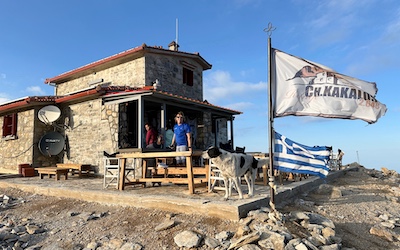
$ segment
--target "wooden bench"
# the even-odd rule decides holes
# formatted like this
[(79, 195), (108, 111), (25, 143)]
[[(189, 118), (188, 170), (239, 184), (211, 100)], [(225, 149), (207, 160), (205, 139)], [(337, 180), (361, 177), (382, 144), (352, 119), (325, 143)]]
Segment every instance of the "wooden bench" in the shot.
[(43, 167), (39, 168), (35, 168), (35, 170), (37, 170), (41, 179), (43, 179), (44, 174), (45, 175), (48, 175), (50, 179), (51, 175), (55, 175), (55, 179), (56, 181), (60, 180), (60, 176), (63, 175), (64, 175), (66, 181), (68, 179), (68, 175), (69, 169), (65, 169), (53, 167)]
[(58, 167), (56, 168), (61, 169), (68, 169), (70, 170), (72, 175), (74, 175), (76, 172), (80, 178), (83, 175), (89, 175), (90, 172), (93, 171), (92, 166), (89, 164), (84, 164), (66, 163), (60, 163), (55, 165)]

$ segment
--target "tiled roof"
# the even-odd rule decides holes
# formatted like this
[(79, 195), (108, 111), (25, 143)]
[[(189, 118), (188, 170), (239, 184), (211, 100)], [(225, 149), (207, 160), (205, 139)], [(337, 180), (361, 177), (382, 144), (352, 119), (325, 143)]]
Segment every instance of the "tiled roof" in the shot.
[(202, 106), (207, 106), (211, 108), (223, 110), (228, 111), (231, 113), (240, 114), (242, 114), (242, 112), (230, 109), (215, 105), (211, 104), (206, 100), (204, 101), (200, 101), (186, 97), (165, 92), (157, 90), (153, 90), (153, 92), (166, 96), (172, 97), (178, 99), (186, 101), (189, 101), (198, 104)]
[(38, 105), (40, 105), (53, 104), (57, 97), (53, 96), (33, 96), (31, 97), (25, 97), (18, 99), (12, 100), (8, 102), (1, 104), (0, 105), (0, 114), (2, 114), (11, 113), (21, 109), (24, 109)]
[(88, 64), (78, 68), (61, 74), (57, 76), (51, 78), (47, 78), (45, 81), (46, 84), (53, 83), (58, 84), (67, 81), (89, 74), (112, 67), (113, 66), (141, 57), (146, 53), (148, 53), (174, 55), (182, 57), (189, 57), (197, 60), (201, 66), (202, 64), (203, 70), (211, 69), (211, 65), (205, 59), (201, 57), (199, 53), (190, 53), (165, 49), (160, 46), (156, 46), (152, 47), (145, 44), (128, 50), (127, 50), (94, 62)]
[(141, 88), (134, 88), (126, 86), (112, 86), (103, 88), (106, 92), (105, 96), (109, 97), (115, 95), (119, 95), (122, 93), (144, 93), (142, 92), (152, 93), (156, 95), (160, 98), (165, 97), (172, 98), (176, 100), (177, 101), (188, 102), (199, 105), (200, 106), (207, 107), (212, 109), (216, 109), (233, 114), (242, 114), (242, 112), (230, 109), (215, 105), (211, 104), (207, 101), (201, 101), (179, 95), (173, 94), (163, 91), (154, 89), (153, 86), (148, 86)]
[(151, 86), (147, 86), (142, 88), (138, 88), (127, 86), (110, 86), (104, 87), (99, 86), (89, 89), (80, 91), (64, 96), (35, 96), (22, 98), (2, 104), (0, 104), (0, 115), (7, 113), (11, 113), (20, 110), (28, 109), (34, 106), (41, 105), (69, 103), (76, 103), (97, 98), (101, 96), (106, 97), (133, 94), (152, 93), (156, 97), (161, 98), (170, 98), (176, 101), (189, 103), (197, 105), (201, 107), (217, 110), (234, 115), (242, 114), (242, 112), (226, 108), (211, 104), (206, 101), (200, 101), (182, 96), (173, 94), (155, 89)]

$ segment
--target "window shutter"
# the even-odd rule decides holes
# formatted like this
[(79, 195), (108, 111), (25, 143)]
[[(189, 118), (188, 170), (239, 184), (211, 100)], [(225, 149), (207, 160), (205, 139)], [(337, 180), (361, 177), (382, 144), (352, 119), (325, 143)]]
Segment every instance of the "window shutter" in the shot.
[(3, 128), (2, 126), (3, 132), (3, 137), (10, 136), (15, 136), (17, 132), (17, 114), (15, 113), (13, 114), (4, 116), (3, 123)]
[(16, 136), (17, 132), (17, 113), (14, 113), (13, 115), (12, 113), (11, 129), (11, 135)]

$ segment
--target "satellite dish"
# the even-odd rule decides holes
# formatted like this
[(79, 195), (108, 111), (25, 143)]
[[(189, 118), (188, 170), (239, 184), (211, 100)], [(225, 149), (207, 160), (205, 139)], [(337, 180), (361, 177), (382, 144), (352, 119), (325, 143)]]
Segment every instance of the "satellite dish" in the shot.
[(55, 121), (60, 117), (61, 113), (60, 109), (56, 106), (52, 105), (49, 105), (44, 107), (39, 110), (38, 115), (39, 120), (46, 124), (50, 124)]
[(57, 132), (50, 132), (46, 134), (40, 139), (39, 144), (39, 146), (38, 144), (39, 149), (42, 154), (48, 156), (57, 155), (63, 150), (65, 143), (65, 141), (64, 136)]

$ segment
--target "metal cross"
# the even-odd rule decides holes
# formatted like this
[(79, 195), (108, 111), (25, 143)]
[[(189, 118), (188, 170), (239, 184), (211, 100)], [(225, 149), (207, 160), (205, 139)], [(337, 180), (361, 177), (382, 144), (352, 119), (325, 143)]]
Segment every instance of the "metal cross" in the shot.
[(269, 21), (268, 26), (266, 29), (265, 27), (263, 31), (267, 33), (270, 38), (271, 36), (273, 31), (277, 29), (271, 25), (273, 24), (270, 22)]

